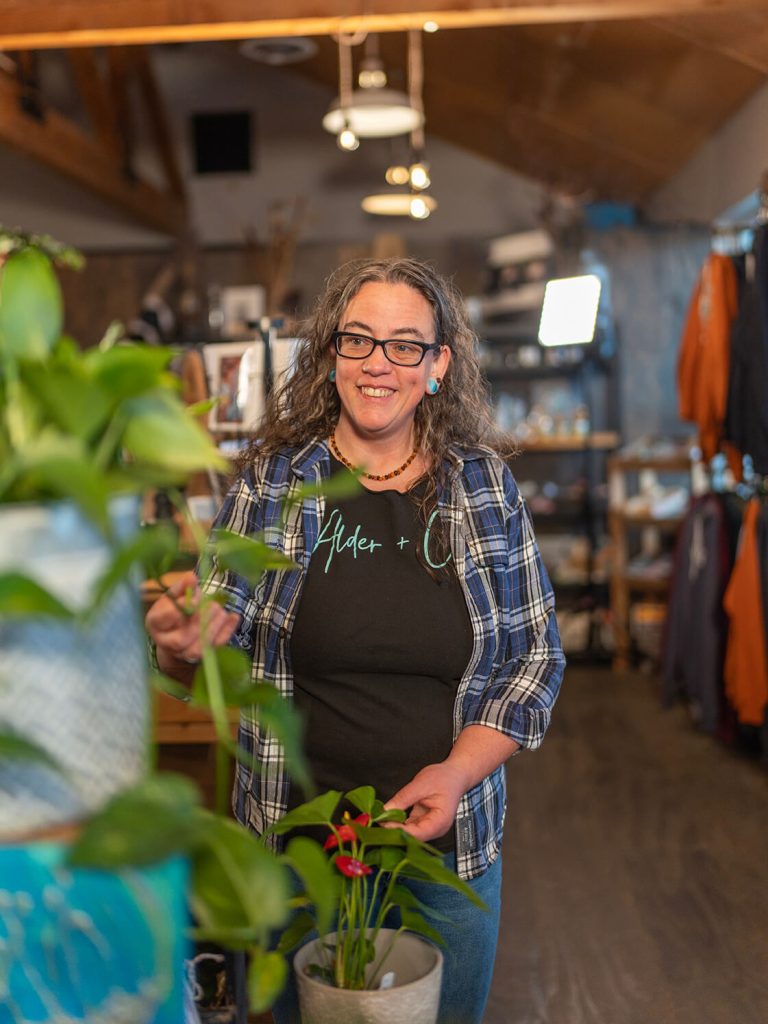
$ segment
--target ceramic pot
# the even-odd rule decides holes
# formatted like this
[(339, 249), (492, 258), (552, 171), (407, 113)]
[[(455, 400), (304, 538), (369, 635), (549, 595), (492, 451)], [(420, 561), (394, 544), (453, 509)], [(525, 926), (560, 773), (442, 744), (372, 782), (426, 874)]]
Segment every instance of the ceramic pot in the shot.
[[(138, 586), (120, 585), (87, 623), (46, 617), (0, 619), (0, 731), (9, 730), (43, 748), (63, 770), (59, 772), (42, 763), (9, 758), (0, 761), (0, 838), (22, 837), (85, 818), (102, 807), (117, 792), (137, 782), (144, 772), (149, 722), (146, 644), (142, 626)], [(87, 608), (96, 582), (112, 557), (101, 535), (70, 502), (0, 506), (0, 573), (18, 572), (35, 580), (75, 611)], [(138, 529), (138, 502), (132, 497), (115, 498), (110, 509), (116, 535), (124, 540)]]
[[(430, 1024), (435, 1024), (438, 1013), (443, 964), (443, 955), (437, 947), (413, 933), (401, 933), (378, 975), (393, 972), (395, 977), (393, 988), (355, 991), (333, 987), (321, 980), (308, 976), (304, 969), (309, 963), (321, 963), (320, 940), (315, 940), (302, 947), (293, 959), (296, 973), (302, 1024)], [(376, 963), (395, 935), (394, 930), (382, 929), (376, 939)], [(325, 941), (336, 939), (332, 934)]]

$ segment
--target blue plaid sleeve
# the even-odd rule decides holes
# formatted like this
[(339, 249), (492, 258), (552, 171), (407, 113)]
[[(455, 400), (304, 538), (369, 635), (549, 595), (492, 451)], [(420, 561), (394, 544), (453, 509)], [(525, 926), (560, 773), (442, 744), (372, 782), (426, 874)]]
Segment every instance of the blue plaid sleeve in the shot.
[(511, 474), (507, 472), (505, 476), (504, 498), (509, 517), (507, 529), (511, 603), (509, 614), (510, 625), (505, 659), (488, 683), (464, 725), (479, 724), (493, 728), (513, 738), (524, 748), (534, 749), (540, 745), (549, 723), (552, 709), (561, 685), (565, 662), (556, 621), (553, 591), (537, 547), (528, 510), (517, 489)]

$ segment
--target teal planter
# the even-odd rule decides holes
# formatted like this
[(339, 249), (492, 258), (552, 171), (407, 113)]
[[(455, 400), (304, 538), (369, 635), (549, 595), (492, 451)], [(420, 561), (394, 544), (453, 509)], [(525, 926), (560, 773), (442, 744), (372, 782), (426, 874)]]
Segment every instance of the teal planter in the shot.
[(0, 1024), (76, 1024), (181, 1024), (184, 1020), (183, 985), (185, 942), (187, 865), (180, 857), (149, 867), (112, 872), (66, 867), (66, 846), (46, 843), (0, 848)]

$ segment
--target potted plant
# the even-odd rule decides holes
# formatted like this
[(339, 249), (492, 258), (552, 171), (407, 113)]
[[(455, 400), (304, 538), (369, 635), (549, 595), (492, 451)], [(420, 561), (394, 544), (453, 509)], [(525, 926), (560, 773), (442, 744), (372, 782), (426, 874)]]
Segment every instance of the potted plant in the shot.
[[(192, 470), (225, 466), (205, 432), (179, 399), (178, 384), (167, 369), (173, 352), (124, 342), (119, 326), (111, 327), (98, 347), (84, 351), (62, 332), (62, 299), (53, 263), (79, 266), (78, 254), (45, 237), (0, 230), (0, 792), (0, 876), (11, 900), (0, 917), (0, 940), (5, 951), (0, 987), (20, 1018), (106, 1019), (141, 1024), (178, 1024), (182, 1018), (180, 988), (187, 895), (196, 915), (200, 935), (251, 954), (248, 981), (253, 1008), (269, 1007), (288, 970), (281, 954), (268, 952), (268, 937), (289, 913), (288, 870), (249, 832), (226, 817), (226, 758), (240, 755), (230, 735), (226, 706), (248, 706), (266, 717), (284, 745), (295, 776), (302, 777), (297, 722), (273, 688), (252, 683), (248, 661), (235, 651), (206, 649), (191, 701), (211, 710), (221, 741), (218, 813), (204, 811), (189, 779), (152, 772), (150, 676), (137, 587), (142, 572), (160, 576), (176, 556), (177, 534), (166, 526), (139, 530), (138, 494), (148, 487), (179, 488)], [(219, 558), (254, 581), (268, 567), (285, 566), (285, 558), (257, 539), (221, 536)], [(319, 903), (329, 871), (313, 845), (301, 844), (291, 855)]]
[[(371, 787), (360, 787), (344, 794), (332, 790), (287, 813), (270, 831), (282, 835), (297, 827), (320, 826), (328, 830), (324, 848), (335, 871), (333, 890), (335, 929), (327, 933), (327, 910), (319, 915), (307, 895), (295, 900), (299, 909), (277, 948), (285, 952), (296, 947), (313, 932), (317, 935), (297, 951), (294, 962), (302, 1019), (309, 1024), (364, 1021), (368, 1024), (433, 1024), (437, 1020), (442, 972), (441, 934), (429, 916), (436, 917), (407, 887), (408, 878), (451, 886), (480, 907), (485, 906), (468, 885), (444, 865), (443, 854), (397, 827), (407, 816), (399, 809), (386, 810)], [(337, 812), (341, 801), (359, 812), (355, 817), (347, 809), (338, 824)]]
[[(319, 946), (316, 970), (300, 974), (300, 986), (332, 979), (340, 996), (382, 997), (388, 992), (364, 990), (392, 971), (397, 949), (409, 942), (405, 930), (437, 943), (440, 937), (399, 881), (410, 877), (433, 880), (474, 896), (432, 849), (395, 828), (403, 813), (386, 811), (368, 787), (346, 795), (363, 817), (332, 825), (339, 793), (328, 793), (293, 811), (274, 830), (283, 833), (298, 823), (328, 827), (330, 860), (315, 841), (296, 836), (278, 858), (257, 837), (227, 817), (229, 759), (247, 756), (231, 737), (227, 708), (262, 717), (282, 743), (292, 776), (311, 789), (300, 749), (298, 720), (273, 687), (254, 680), (244, 653), (203, 643), (203, 660), (186, 700), (210, 711), (218, 733), (216, 812), (205, 811), (190, 779), (153, 771), (149, 682), (179, 696), (179, 685), (150, 671), (139, 613), (138, 586), (142, 573), (159, 579), (177, 555), (178, 533), (165, 525), (139, 529), (137, 495), (147, 487), (167, 488), (183, 510), (180, 487), (195, 469), (222, 468), (223, 462), (194, 416), (202, 410), (183, 406), (168, 366), (172, 352), (124, 342), (119, 326), (111, 326), (98, 348), (83, 350), (62, 332), (62, 299), (53, 264), (80, 265), (79, 255), (48, 238), (0, 230), (0, 870), (5, 900), (0, 920), (4, 997), (19, 1020), (108, 1020), (114, 1024), (179, 1024), (184, 1018), (181, 983), (188, 904), (195, 914), (195, 937), (248, 955), (248, 1001), (255, 1012), (269, 1008), (288, 976), (287, 952), (315, 926), (322, 937), (336, 924), (332, 962), (326, 945)], [(292, 563), (262, 540), (220, 532), (209, 545), (188, 517), (204, 565), (209, 556), (255, 584), (265, 570), (290, 568)], [(411, 988), (395, 968), (394, 1000)], [(298, 908), (277, 950), (269, 941)], [(395, 936), (385, 932), (385, 917), (399, 910)], [(431, 945), (424, 954), (432, 965), (441, 959)], [(300, 879), (301, 892), (293, 893), (291, 875)], [(369, 893), (384, 900), (377, 911)]]

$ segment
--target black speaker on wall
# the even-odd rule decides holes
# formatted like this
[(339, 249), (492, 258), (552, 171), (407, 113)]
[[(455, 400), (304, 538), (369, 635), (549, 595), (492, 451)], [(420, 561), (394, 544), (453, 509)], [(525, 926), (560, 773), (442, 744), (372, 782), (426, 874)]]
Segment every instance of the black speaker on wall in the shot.
[(252, 127), (252, 114), (248, 111), (227, 111), (227, 112), (192, 114), (192, 135), (194, 159), (194, 172), (198, 175), (216, 173), (248, 173), (252, 171), (253, 136)]

